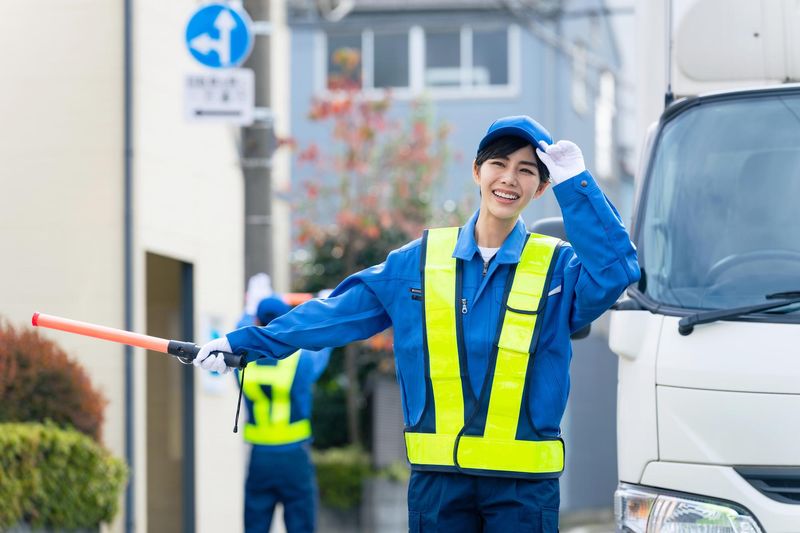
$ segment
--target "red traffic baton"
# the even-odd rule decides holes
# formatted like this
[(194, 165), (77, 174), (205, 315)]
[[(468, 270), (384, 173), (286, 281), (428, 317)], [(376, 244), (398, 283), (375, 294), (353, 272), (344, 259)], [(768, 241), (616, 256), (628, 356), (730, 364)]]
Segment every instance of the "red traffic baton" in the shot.
[[(94, 324), (36, 312), (32, 315), (32, 325), (100, 339), (160, 352), (175, 356), (182, 362), (188, 364), (195, 358), (201, 347), (193, 343), (165, 339)], [(227, 352), (217, 352), (223, 354), (226, 365), (233, 368), (243, 368), (246, 364), (246, 357)]]

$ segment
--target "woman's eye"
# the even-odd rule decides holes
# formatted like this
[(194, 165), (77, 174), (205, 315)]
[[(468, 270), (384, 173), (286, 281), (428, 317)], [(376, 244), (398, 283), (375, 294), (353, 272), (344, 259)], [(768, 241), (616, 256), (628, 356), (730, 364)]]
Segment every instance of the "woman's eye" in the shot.
[(491, 163), (495, 166), (499, 166), (500, 167), (504, 166), (502, 162), (498, 161), (494, 161)]

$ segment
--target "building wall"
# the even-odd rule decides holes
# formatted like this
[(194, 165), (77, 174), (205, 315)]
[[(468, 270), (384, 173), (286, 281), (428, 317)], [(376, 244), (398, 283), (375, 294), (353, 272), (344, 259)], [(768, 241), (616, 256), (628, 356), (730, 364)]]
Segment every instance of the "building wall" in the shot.
[[(183, 40), (185, 24), (198, 4), (190, 0), (171, 2), (140, 0), (135, 3), (134, 147), (136, 251), (137, 323), (144, 323), (145, 253), (151, 252), (194, 264), (195, 343), (210, 341), (212, 327), (221, 335), (233, 328), (243, 306), (243, 185), (238, 152), (239, 128), (234, 126), (191, 122), (184, 120), (183, 91), (185, 74), (202, 69), (187, 53)], [(242, 524), (231, 517), (240, 517), (243, 497), (244, 454), (241, 435), (232, 433), (237, 388), (231, 376), (215, 377), (198, 371), (195, 375), (195, 519), (198, 532), (238, 531)], [(142, 466), (146, 452), (143, 440), (139, 439), (137, 450)], [(143, 510), (139, 504), (140, 526), (145, 528)]]
[[(18, 327), (28, 327), (34, 310), (123, 328), (123, 216), (122, 211), (123, 127), (123, 84), (122, 3), (88, 0), (78, 3), (59, 0), (4, 2), (0, 28), (0, 45), (5, 51), (3, 65), (5, 73), (0, 100), (0, 160), (4, 161), (0, 181), (0, 244), (0, 315)], [(118, 345), (42, 329), (41, 334), (57, 342), (70, 356), (85, 367), (95, 387), (108, 399), (102, 440), (115, 456), (124, 457), (123, 376), (123, 349)]]
[[(122, 111), (122, 4), (89, 0), (76, 4), (72, 2), (4, 2), (0, 33), (0, 44), (6, 52), (2, 68), (14, 76), (4, 76), (0, 112), (2, 121), (0, 152), (4, 170), (0, 176), (0, 240), (3, 244), (0, 265), (0, 315), (16, 326), (29, 326), (34, 310), (119, 327), (123, 327), (122, 284)], [(41, 331), (45, 336), (54, 340), (87, 369), (93, 383), (109, 401), (105, 414), (104, 441), (116, 456), (124, 455), (123, 414), (123, 352), (119, 346), (63, 333)], [(94, 31), (75, 31), (90, 26)]]
[[(27, 327), (34, 310), (120, 328), (124, 327), (123, 186), (124, 153), (123, 3), (119, 2), (6, 1), (0, 26), (0, 42), (7, 53), (3, 65), (7, 73), (0, 98), (0, 157), (4, 163), (0, 181), (0, 239), (3, 259), (0, 263), (0, 315), (16, 326)], [(145, 331), (145, 254), (151, 252), (194, 264), (195, 342), (205, 342), (214, 328), (221, 334), (233, 328), (243, 305), (243, 189), (237, 149), (238, 127), (185, 123), (183, 117), (183, 75), (194, 67), (183, 46), (183, 30), (196, 2), (134, 1), (133, 35), (134, 330)], [(240, 523), (245, 456), (240, 434), (231, 433), (236, 396), (235, 382), (195, 372), (196, 510), (197, 531), (238, 531)], [(64, 333), (42, 330), (88, 370), (93, 383), (108, 399), (103, 440), (114, 455), (124, 458), (124, 349), (118, 345)], [(146, 494), (145, 352), (137, 349), (134, 354), (135, 411), (135, 531), (147, 531)], [(119, 516), (108, 530), (124, 530), (124, 505), (121, 501)]]

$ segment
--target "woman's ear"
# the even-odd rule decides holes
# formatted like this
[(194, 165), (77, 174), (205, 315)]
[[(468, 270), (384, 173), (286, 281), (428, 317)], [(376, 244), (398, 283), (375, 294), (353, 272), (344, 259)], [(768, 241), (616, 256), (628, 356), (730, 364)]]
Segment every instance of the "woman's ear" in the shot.
[(479, 170), (480, 168), (477, 163), (477, 159), (473, 160), (473, 167), (472, 171), (473, 175), (473, 179), (476, 184), (480, 185), (480, 179)]
[(537, 199), (542, 196), (547, 189), (550, 185), (550, 181), (544, 181), (539, 183), (539, 185), (536, 191), (533, 196), (533, 199)]

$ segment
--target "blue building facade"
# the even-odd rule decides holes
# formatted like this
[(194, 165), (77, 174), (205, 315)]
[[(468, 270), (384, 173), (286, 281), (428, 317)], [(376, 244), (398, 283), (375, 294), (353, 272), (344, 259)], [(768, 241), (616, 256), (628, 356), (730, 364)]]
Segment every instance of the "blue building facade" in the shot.
[[(526, 0), (498, 2), (470, 0), (357, 0), (346, 5), (296, 0), (289, 1), (289, 23), (291, 30), (291, 134), (302, 146), (313, 142), (324, 147), (331, 134), (326, 127), (307, 118), (311, 100), (329, 93), (329, 76), (339, 74), (330, 57), (341, 47), (358, 49), (361, 59), (358, 81), (366, 98), (391, 88), (393, 96), (392, 115), (406, 115), (414, 98), (425, 97), (437, 119), (451, 125), (449, 140), (455, 156), (449, 162), (443, 184), (434, 201), (439, 206), (468, 197), (474, 209), (480, 201), (470, 173), (477, 144), (492, 120), (505, 115), (528, 114), (546, 126), (556, 139), (569, 139), (581, 146), (588, 166), (626, 218), (632, 186), (620, 161), (615, 123), (619, 61), (614, 36), (601, 0)], [(616, 357), (608, 350), (601, 323), (587, 340), (574, 342), (573, 387), (563, 427), (567, 444), (567, 469), (562, 479), (562, 511), (611, 507), (616, 478), (615, 431)], [(528, 224), (539, 218), (561, 215), (553, 196), (549, 194), (529, 206), (524, 216)]]

